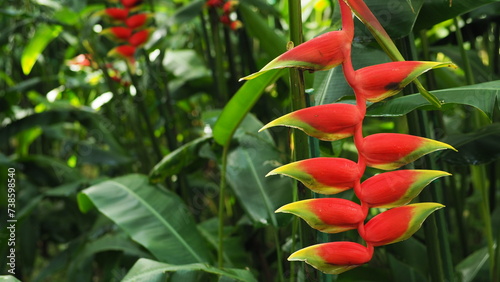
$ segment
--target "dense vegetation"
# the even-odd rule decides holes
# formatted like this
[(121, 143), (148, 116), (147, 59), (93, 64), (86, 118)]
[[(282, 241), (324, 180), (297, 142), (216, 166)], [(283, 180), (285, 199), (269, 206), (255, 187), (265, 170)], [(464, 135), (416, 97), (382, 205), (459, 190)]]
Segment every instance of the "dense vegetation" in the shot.
[[(458, 68), (439, 68), (420, 77), (421, 83), (439, 100), (440, 108), (427, 101), (411, 83), (399, 95), (368, 106), (363, 130), (367, 134), (397, 132), (422, 136), (446, 142), (459, 150), (434, 153), (413, 163), (415, 168), (447, 170), (452, 176), (436, 180), (420, 194), (420, 201), (435, 201), (447, 206), (429, 217), (421, 230), (408, 240), (378, 248), (371, 262), (339, 275), (325, 275), (304, 263), (285, 260), (295, 250), (320, 242), (360, 240), (356, 230), (335, 234), (319, 233), (294, 216), (274, 213), (277, 208), (299, 199), (320, 197), (285, 176), (266, 176), (268, 172), (291, 161), (320, 156), (356, 159), (357, 154), (352, 138), (329, 142), (306, 137), (301, 131), (278, 127), (258, 132), (267, 122), (302, 107), (335, 103), (354, 103), (353, 93), (339, 67), (312, 73), (293, 70), (272, 70), (250, 81), (238, 82), (287, 50), (287, 42), (293, 41), (295, 45), (342, 26), (337, 1), (241, 0), (231, 8), (203, 0), (143, 1), (137, 6), (131, 1), (36, 0), (6, 2), (0, 9), (0, 122), (0, 182), (3, 188), (0, 194), (0, 273), (8, 276), (11, 230), (7, 228), (11, 209), (15, 215), (15, 276), (22, 281), (220, 281), (498, 281), (500, 266), (500, 166), (500, 120), (498, 104), (500, 84), (500, 3), (490, 0), (365, 0), (407, 60), (453, 62)], [(392, 59), (361, 21), (355, 19), (356, 31), (351, 51), (354, 69), (388, 62)], [(124, 22), (105, 9), (111, 7), (121, 8), (129, 2), (132, 8), (126, 17), (143, 14), (145, 22)], [(123, 36), (112, 30), (116, 26), (131, 27), (133, 33)], [(336, 197), (354, 200), (354, 193), (346, 190)], [(368, 167), (365, 178), (381, 172)], [(380, 212), (371, 208), (370, 218)], [(15, 206), (8, 206), (10, 199), (15, 199)], [(134, 49), (118, 47), (125, 44)]]

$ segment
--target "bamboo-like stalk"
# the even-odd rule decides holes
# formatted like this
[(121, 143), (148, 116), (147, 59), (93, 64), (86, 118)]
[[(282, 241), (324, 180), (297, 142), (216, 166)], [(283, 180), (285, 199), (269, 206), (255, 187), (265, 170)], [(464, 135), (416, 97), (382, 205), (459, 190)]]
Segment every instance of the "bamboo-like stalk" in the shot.
[[(480, 207), (482, 222), (484, 227), (484, 231), (487, 241), (489, 260), (490, 277), (492, 280), (495, 273), (495, 246), (491, 221), (489, 191), (488, 176), (485, 165), (471, 165), (470, 168), (473, 187), (478, 190), (481, 196), (481, 202)], [(468, 86), (475, 83), (471, 65), (469, 58), (464, 47), (464, 43), (460, 29), (459, 22), (460, 18), (454, 18), (454, 24), (456, 31), (456, 36), (457, 42), (464, 65), (464, 72)], [(474, 128), (480, 128), (488, 123), (481, 114), (476, 109), (472, 114)]]

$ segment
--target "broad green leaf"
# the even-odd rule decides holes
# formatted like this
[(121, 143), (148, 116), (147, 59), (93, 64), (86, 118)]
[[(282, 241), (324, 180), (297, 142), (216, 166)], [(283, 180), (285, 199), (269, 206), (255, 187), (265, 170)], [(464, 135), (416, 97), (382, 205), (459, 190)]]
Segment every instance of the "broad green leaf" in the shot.
[(424, 273), (419, 272), (411, 265), (405, 263), (398, 259), (393, 255), (389, 253), (388, 258), (389, 264), (394, 281), (417, 282), (426, 281), (426, 277)]
[(456, 270), (460, 277), (462, 282), (467, 282), (480, 281), (475, 279), (478, 274), (483, 267), (487, 267), (487, 263), (489, 259), (488, 249), (485, 247), (478, 250), (471, 254), (466, 258), (456, 265)]
[[(423, 0), (390, 1), (384, 0), (365, 0), (365, 3), (387, 32), (392, 38), (398, 38), (406, 36), (411, 32), (415, 22), (416, 21), (422, 6), (425, 1)], [(363, 30), (363, 26), (356, 26), (356, 29)]]
[(434, 0), (426, 0), (423, 5), (418, 16), (414, 29), (416, 31), (423, 29), (427, 29), (438, 23), (455, 17), (470, 11), (478, 7), (491, 3), (498, 2), (498, 0), (468, 0), (452, 1), (450, 6), (450, 1)]
[(147, 259), (139, 259), (129, 271), (125, 277), (121, 280), (122, 282), (143, 281), (166, 281), (166, 272), (189, 271), (201, 271), (219, 276), (225, 276), (233, 279), (237, 281), (250, 282), (258, 281), (253, 276), (251, 272), (247, 270), (227, 268), (221, 269), (205, 264), (193, 264), (175, 265), (163, 263)]
[(134, 240), (145, 247), (158, 259), (165, 262), (179, 264), (210, 261), (207, 249), (201, 236), (196, 230), (196, 226), (188, 210), (179, 197), (173, 193), (150, 184), (147, 175), (131, 174), (125, 176), (106, 181), (87, 188), (78, 194), (78, 203), (82, 212), (87, 212), (92, 205), (113, 221)]
[[(344, 77), (343, 72), (341, 67), (337, 67), (327, 71), (322, 71), (314, 73), (314, 93), (315, 105), (321, 105), (335, 102), (345, 96), (353, 96), (354, 94), (352, 88), (347, 83)], [(353, 68), (358, 69), (373, 65), (390, 62), (390, 60), (386, 54), (378, 49), (366, 47), (355, 43), (352, 47), (352, 52)]]
[(260, 97), (267, 86), (276, 81), (284, 72), (281, 70), (271, 70), (255, 79), (246, 82), (236, 93), (226, 105), (223, 110), (213, 129), (213, 135), (216, 142), (223, 146), (229, 143), (234, 133), (243, 119)]
[(289, 178), (276, 176), (270, 177), (264, 177), (268, 172), (277, 167), (280, 160), (280, 153), (266, 134), (258, 133), (254, 128), (262, 127), (262, 123), (253, 121), (249, 117), (235, 136), (239, 142), (239, 146), (228, 154), (226, 178), (243, 208), (252, 221), (261, 224), (271, 224), (275, 226), (278, 224), (274, 211), (279, 207), (292, 201), (292, 183)]
[[(467, 86), (433, 91), (432, 92), (442, 103), (443, 105), (450, 104), (460, 104), (473, 106), (482, 111), (491, 119), (492, 117), (495, 105), (495, 101), (500, 98), (500, 80)], [(377, 117), (402, 116), (416, 109), (422, 108), (427, 106), (434, 110), (427, 101), (417, 94), (413, 94), (406, 96), (400, 97), (375, 104), (368, 109), (367, 116)]]
[(268, 53), (270, 57), (274, 58), (286, 51), (287, 42), (288, 42), (282, 34), (277, 33), (277, 31), (269, 26), (266, 19), (260, 15), (248, 5), (242, 2), (239, 8), (244, 21), (245, 28), (251, 36), (259, 40), (259, 42), (264, 50)]
[(213, 138), (210, 136), (204, 136), (185, 144), (169, 154), (164, 157), (151, 171), (149, 176), (152, 182), (158, 182), (162, 180), (167, 177), (177, 174), (182, 171), (182, 169), (191, 164), (200, 158), (198, 152), (202, 146), (211, 140)]
[(469, 165), (467, 164), (475, 165), (488, 163), (499, 158), (500, 156), (500, 144), (498, 141), (500, 138), (500, 123), (496, 123), (482, 127), (472, 132), (466, 133), (467, 134), (453, 135), (449, 136), (443, 139), (443, 142), (447, 142), (459, 151), (454, 153), (444, 152), (441, 156), (443, 159), (454, 164), (463, 165)]
[(194, 1), (190, 1), (186, 3), (189, 3), (185, 5), (181, 8), (177, 10), (173, 17), (173, 21), (176, 23), (180, 24), (184, 24), (199, 16), (206, 2), (207, 1), (201, 0), (198, 0)]
[(109, 145), (111, 149), (117, 152), (124, 153), (124, 151), (115, 139), (111, 131), (117, 126), (113, 124), (108, 120), (102, 117), (98, 114), (94, 112), (81, 109), (71, 108), (73, 109), (61, 109), (51, 110), (39, 113), (32, 114), (8, 124), (0, 129), (0, 144), (8, 144), (8, 140), (23, 131), (35, 127), (40, 127), (43, 129), (58, 123), (78, 121), (89, 130), (92, 135), (96, 140), (105, 142)]
[(15, 277), (11, 275), (3, 275), (1, 276), (0, 277), (0, 281), (3, 282), (22, 282), (19, 280)]
[(48, 44), (59, 35), (59, 33), (63, 30), (61, 26), (53, 26), (46, 24), (41, 24), (37, 26), (37, 29), (33, 37), (24, 49), (21, 58), (21, 64), (23, 72), (26, 76), (30, 73), (36, 61), (39, 56), (43, 51)]

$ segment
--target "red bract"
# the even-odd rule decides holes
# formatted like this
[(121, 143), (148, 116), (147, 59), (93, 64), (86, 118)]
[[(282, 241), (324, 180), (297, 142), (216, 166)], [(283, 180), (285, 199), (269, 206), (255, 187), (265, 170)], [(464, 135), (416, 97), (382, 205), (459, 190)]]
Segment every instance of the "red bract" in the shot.
[(449, 67), (453, 65), (449, 63), (431, 62), (407, 61), (401, 62), (394, 62), (376, 65), (363, 68), (356, 71), (356, 88), (359, 92), (355, 95), (360, 95), (370, 102), (377, 102), (394, 95), (400, 92), (404, 87), (423, 73), (431, 69), (448, 66)]
[(122, 45), (114, 48), (109, 52), (109, 55), (115, 55), (124, 58), (128, 59), (133, 58), (133, 57), (135, 53), (136, 49), (134, 46), (126, 45)]
[(276, 69), (292, 67), (313, 71), (326, 70), (330, 69), (342, 63), (344, 59), (343, 51), (345, 48), (349, 48), (352, 39), (347, 37), (343, 31), (332, 31), (319, 36), (297, 46), (284, 53), (270, 62), (258, 72), (242, 78), (244, 80), (252, 79), (258, 76), (264, 72), (272, 69)]
[(222, 0), (207, 0), (206, 3), (207, 6), (210, 7), (214, 8), (218, 7), (222, 7), (224, 5), (224, 1)]
[(141, 0), (121, 0), (121, 4), (125, 7), (129, 9), (139, 5), (142, 4), (143, 1)]
[(228, 14), (234, 11), (238, 5), (239, 3), (238, 1), (230, 0), (231, 1), (227, 1), (223, 6), (223, 12), (227, 14)]
[(115, 8), (109, 8), (105, 9), (105, 14), (111, 18), (115, 20), (119, 20), (121, 21), (125, 20), (128, 16), (129, 11), (127, 9)]
[(144, 45), (150, 37), (151, 31), (150, 29), (144, 29), (146, 30), (142, 30), (135, 33), (130, 37), (128, 41), (130, 45), (138, 47)]
[(132, 34), (132, 30), (126, 27), (112, 27), (102, 31), (101, 34), (103, 34), (107, 36), (113, 40), (120, 41), (126, 41)]
[(353, 135), (356, 126), (362, 121), (363, 117), (355, 105), (336, 103), (338, 104), (329, 104), (311, 107), (302, 109), (283, 116), (265, 125), (261, 130), (262, 130), (275, 126), (286, 126), (300, 129), (309, 135), (325, 141), (332, 141), (342, 139)]
[(391, 209), (380, 214), (371, 219), (365, 226), (365, 233), (364, 240), (374, 246), (379, 246), (399, 242), (407, 239), (411, 236), (418, 230), (425, 219), (434, 211), (443, 207), (443, 205), (436, 203), (419, 203)]
[(366, 160), (366, 164), (369, 166), (381, 169), (388, 170), (396, 169), (417, 159), (424, 155), (438, 150), (449, 149), (455, 150), (453, 147), (445, 143), (421, 137), (404, 134), (390, 133), (381, 133), (379, 134), (374, 134), (364, 138), (363, 147), (360, 153)]
[(316, 193), (327, 194), (335, 194), (354, 187), (354, 183), (360, 178), (362, 173), (359, 171), (356, 163), (350, 160), (341, 158), (331, 158), (322, 157), (318, 158), (312, 158), (288, 164), (275, 169), (268, 173), (268, 175), (282, 174), (296, 179), (302, 182), (307, 187)]
[(440, 177), (450, 175), (449, 173), (441, 171), (431, 170), (399, 170), (380, 174), (379, 174), (368, 179), (361, 184), (361, 189), (356, 193), (358, 198), (369, 205), (371, 207), (386, 208), (390, 208), (404, 205), (408, 203), (419, 194), (424, 187), (434, 180)]
[(330, 242), (332, 243), (327, 243), (310, 246), (295, 252), (287, 259), (290, 261), (303, 261), (324, 272), (330, 274), (339, 274), (346, 271), (366, 263), (370, 260), (373, 254), (373, 249), (351, 242)]
[(312, 199), (300, 201), (288, 204), (279, 208), (276, 212), (290, 213), (298, 216), (302, 218), (312, 227), (323, 232), (330, 233), (337, 233), (357, 228), (360, 222), (364, 220), (365, 216), (360, 205), (348, 200), (337, 198), (318, 198), (316, 199)]
[(128, 27), (132, 29), (137, 29), (142, 27), (147, 21), (149, 17), (149, 14), (143, 13), (139, 14), (137, 14), (127, 18), (125, 22)]

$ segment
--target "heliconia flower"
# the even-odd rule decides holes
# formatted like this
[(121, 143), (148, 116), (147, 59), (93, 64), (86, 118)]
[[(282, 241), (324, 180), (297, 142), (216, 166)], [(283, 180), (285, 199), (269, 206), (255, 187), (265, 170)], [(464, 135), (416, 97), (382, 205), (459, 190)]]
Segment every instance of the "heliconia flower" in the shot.
[(358, 198), (369, 205), (370, 207), (383, 208), (391, 208), (401, 206), (408, 203), (419, 194), (424, 187), (437, 178), (451, 175), (448, 173), (443, 171), (431, 170), (397, 170), (376, 175), (368, 179), (361, 184), (360, 195), (357, 194)]
[(219, 20), (221, 20), (219, 21), (225, 25), (229, 26), (231, 24), (232, 20), (231, 20), (229, 15), (228, 14), (225, 14), (221, 15)]
[(231, 1), (227, 1), (223, 6), (223, 12), (226, 14), (228, 14), (234, 11), (239, 4), (239, 2), (234, 0), (229, 0)]
[(230, 23), (229, 28), (234, 31), (239, 29), (243, 26), (242, 22), (238, 20), (235, 20)]
[(117, 26), (118, 27), (113, 27), (105, 29), (100, 33), (108, 37), (113, 40), (120, 41), (127, 41), (132, 34), (132, 30), (130, 28)]
[(142, 27), (147, 21), (151, 15), (146, 13), (139, 13), (141, 14), (136, 14), (126, 19), (125, 22), (128, 27), (132, 29), (137, 29)]
[(342, 139), (354, 135), (355, 126), (362, 122), (363, 117), (356, 106), (349, 104), (336, 103), (314, 106), (298, 110), (280, 117), (270, 122), (263, 127), (259, 131), (275, 126), (284, 126), (296, 128), (302, 130), (307, 134), (320, 140), (331, 141)]
[(358, 90), (356, 94), (364, 97), (367, 101), (374, 102), (378, 102), (386, 98), (397, 94), (408, 84), (424, 73), (432, 69), (443, 67), (451, 67), (455, 65), (449, 63), (433, 62), (413, 61), (404, 61), (400, 62), (391, 62), (362, 68), (356, 71), (356, 86)]
[(67, 65), (77, 70), (81, 70), (83, 66), (84, 67), (90, 67), (92, 64), (92, 56), (89, 54), (80, 54), (70, 60), (67, 61), (66, 64)]
[(342, 158), (335, 158), (319, 157), (317, 158), (311, 158), (287, 164), (270, 171), (266, 176), (281, 174), (291, 177), (301, 182), (307, 187), (316, 193), (325, 194), (335, 194), (349, 189), (353, 187), (355, 182), (361, 177), (361, 174), (356, 163), (350, 160)]
[(143, 1), (141, 0), (121, 0), (121, 4), (125, 7), (129, 9), (132, 8), (133, 8), (141, 4), (142, 4)]
[(277, 69), (293, 67), (312, 71), (328, 70), (341, 64), (344, 60), (343, 51), (346, 48), (350, 48), (351, 39), (346, 36), (343, 30), (338, 31), (331, 31), (314, 38), (291, 49), (274, 59), (266, 65), (258, 72), (239, 79), (242, 80), (247, 80), (252, 79), (271, 69)]
[(364, 221), (365, 217), (360, 205), (357, 204), (351, 201), (339, 198), (317, 198), (294, 202), (283, 206), (275, 211), (278, 212), (291, 213), (304, 219), (311, 227), (323, 232), (330, 233), (337, 233), (353, 229), (356, 229), (360, 222)]
[(365, 158), (367, 166), (385, 170), (393, 170), (414, 161), (424, 155), (439, 150), (448, 149), (457, 150), (445, 143), (434, 140), (412, 135), (393, 133), (380, 133), (367, 136), (363, 141), (363, 147), (360, 151), (360, 154)]
[(120, 21), (124, 21), (128, 16), (129, 11), (127, 9), (117, 8), (108, 8), (104, 10), (104, 13), (111, 18), (111, 19)]
[(207, 0), (206, 3), (207, 6), (210, 7), (214, 8), (217, 7), (222, 7), (224, 5), (224, 1), (222, 0)]
[(407, 239), (413, 235), (421, 226), (424, 220), (434, 211), (443, 207), (443, 205), (438, 203), (417, 203), (391, 209), (381, 213), (374, 217), (366, 224), (364, 229), (365, 231), (364, 240), (374, 246), (380, 246), (399, 242)]
[(117, 56), (121, 58), (125, 59), (129, 62), (134, 62), (134, 56), (136, 49), (136, 47), (128, 45), (121, 45), (114, 48), (108, 52), (108, 56)]
[(329, 274), (339, 274), (364, 264), (371, 260), (373, 253), (373, 248), (368, 248), (357, 243), (352, 242), (338, 241), (339, 242), (334, 242), (319, 244), (307, 247), (297, 251), (290, 255), (288, 259), (290, 261), (304, 261), (322, 272)]
[(133, 46), (138, 47), (144, 45), (148, 40), (152, 32), (152, 29), (145, 29), (136, 32), (128, 39), (128, 43)]

